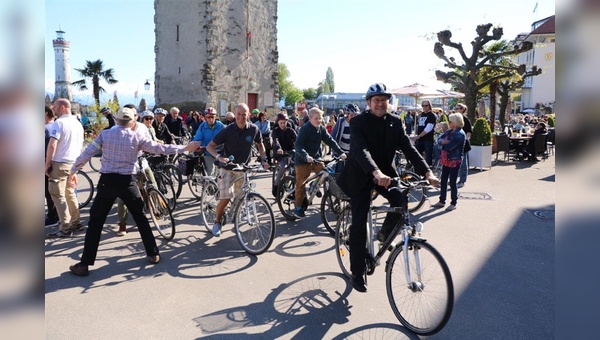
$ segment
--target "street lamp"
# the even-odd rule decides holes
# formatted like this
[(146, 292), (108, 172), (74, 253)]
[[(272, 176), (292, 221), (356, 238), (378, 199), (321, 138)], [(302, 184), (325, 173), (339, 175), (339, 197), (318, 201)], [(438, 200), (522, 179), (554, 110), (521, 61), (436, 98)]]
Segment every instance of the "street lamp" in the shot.
[(148, 78), (144, 84), (144, 87), (147, 92), (150, 88), (151, 83), (150, 85)]

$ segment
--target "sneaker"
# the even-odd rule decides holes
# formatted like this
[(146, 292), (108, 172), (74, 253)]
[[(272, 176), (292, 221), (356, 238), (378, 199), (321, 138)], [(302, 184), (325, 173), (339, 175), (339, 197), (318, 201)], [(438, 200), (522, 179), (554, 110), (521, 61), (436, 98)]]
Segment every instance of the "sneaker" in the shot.
[(363, 293), (367, 291), (367, 288), (364, 280), (363, 275), (352, 275), (351, 279), (351, 283), (354, 289), (359, 292)]
[(47, 234), (47, 238), (66, 238), (71, 237), (72, 233), (73, 232), (69, 229), (65, 231), (61, 230), (55, 231), (57, 232)]
[(434, 208), (441, 208), (445, 206), (445, 203), (441, 202), (438, 202), (434, 204), (431, 206)]
[(72, 273), (79, 276), (85, 276), (89, 275), (89, 270), (87, 265), (83, 265), (82, 263), (78, 263), (76, 264), (69, 267), (69, 268), (71, 272)]
[(463, 182), (458, 182), (457, 184), (457, 188), (461, 188), (464, 187), (465, 183)]
[(158, 264), (160, 261), (160, 255), (156, 254), (158, 255), (151, 256), (149, 260), (150, 263), (153, 264)]
[(58, 226), (59, 222), (59, 220), (57, 220), (46, 218), (45, 221), (45, 227), (53, 227)]
[(295, 216), (297, 216), (299, 218), (304, 218), (305, 216), (305, 215), (304, 211), (302, 207), (296, 207), (293, 212)]
[(446, 209), (446, 211), (452, 211), (456, 209), (456, 205), (450, 204)]
[(126, 223), (120, 222), (118, 223), (119, 229), (117, 232), (117, 235), (120, 236), (125, 236), (127, 233), (126, 227)]
[(219, 223), (214, 223), (213, 227), (212, 228), (212, 232), (213, 236), (218, 237), (222, 236), (221, 235), (221, 224)]
[(80, 232), (84, 231), (85, 227), (80, 223), (79, 223), (76, 225), (71, 227), (71, 231), (74, 232)]

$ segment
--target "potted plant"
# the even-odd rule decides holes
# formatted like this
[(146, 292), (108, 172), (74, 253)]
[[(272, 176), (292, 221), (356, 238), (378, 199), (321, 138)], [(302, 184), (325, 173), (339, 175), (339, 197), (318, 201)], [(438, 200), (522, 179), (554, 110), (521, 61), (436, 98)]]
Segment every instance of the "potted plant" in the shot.
[(484, 168), (491, 168), (492, 145), (493, 141), (492, 132), (488, 122), (485, 118), (481, 117), (476, 120), (473, 126), (470, 140), (471, 150), (469, 153), (469, 164), (471, 167), (483, 169)]

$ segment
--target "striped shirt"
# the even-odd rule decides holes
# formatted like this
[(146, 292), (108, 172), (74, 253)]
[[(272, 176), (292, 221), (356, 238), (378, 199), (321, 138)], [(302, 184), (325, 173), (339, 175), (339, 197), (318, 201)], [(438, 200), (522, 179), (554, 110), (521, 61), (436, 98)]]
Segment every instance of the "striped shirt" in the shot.
[(338, 144), (342, 150), (346, 153), (348, 153), (350, 149), (350, 125), (348, 121), (344, 119), (345, 120), (341, 123), (343, 124), (340, 128), (342, 129), (341, 134), (341, 136), (338, 142)]
[(126, 175), (133, 175), (137, 173), (138, 165), (137, 167), (138, 153), (140, 150), (155, 154), (172, 154), (183, 151), (186, 146), (180, 145), (160, 144), (146, 138), (126, 127), (118, 126), (118, 127), (102, 131), (98, 137), (89, 145), (77, 159), (71, 170), (72, 174), (80, 169), (96, 154), (98, 150), (102, 150), (102, 158), (101, 173), (114, 173)]

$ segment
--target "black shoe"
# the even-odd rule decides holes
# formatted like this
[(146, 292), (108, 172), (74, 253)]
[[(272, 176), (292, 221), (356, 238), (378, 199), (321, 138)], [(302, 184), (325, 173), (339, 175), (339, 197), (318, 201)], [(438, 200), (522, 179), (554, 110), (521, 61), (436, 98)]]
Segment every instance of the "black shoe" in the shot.
[(89, 270), (87, 265), (83, 265), (82, 263), (78, 263), (76, 264), (69, 267), (69, 268), (72, 273), (79, 276), (85, 276), (89, 275)]
[(367, 288), (364, 281), (363, 275), (352, 275), (351, 282), (352, 285), (355, 290), (362, 293), (367, 292)]

